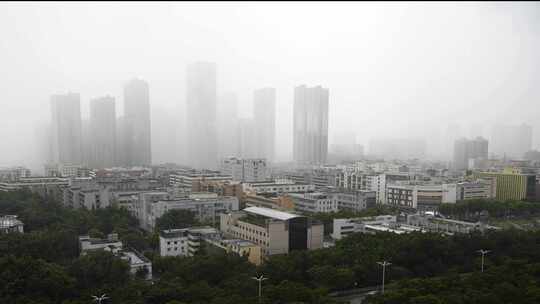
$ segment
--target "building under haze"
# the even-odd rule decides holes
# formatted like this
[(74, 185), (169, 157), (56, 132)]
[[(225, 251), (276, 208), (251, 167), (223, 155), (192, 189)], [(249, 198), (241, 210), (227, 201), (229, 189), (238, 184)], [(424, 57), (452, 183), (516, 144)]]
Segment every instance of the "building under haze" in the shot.
[(208, 62), (199, 62), (188, 65), (187, 70), (187, 116), (186, 116), (188, 132), (188, 164), (197, 169), (208, 168), (212, 169), (217, 168), (218, 162), (217, 140), (216, 103), (216, 64)]
[(274, 161), (275, 147), (275, 131), (276, 109), (276, 92), (275, 88), (263, 88), (254, 91), (254, 119), (256, 135), (256, 142), (252, 143), (257, 146), (257, 158), (263, 158), (271, 162)]
[(143, 166), (150, 165), (152, 160), (151, 151), (151, 134), (150, 113), (149, 90), (149, 86), (146, 81), (139, 79), (133, 79), (126, 84), (124, 88), (124, 116), (122, 120), (122, 141), (121, 150), (119, 154), (120, 160), (120, 164), (126, 166)]
[(52, 124), (51, 137), (52, 159), (53, 163), (68, 164), (79, 164), (83, 161), (82, 156), (82, 128), (80, 106), (80, 95), (77, 93), (70, 93), (66, 94), (59, 94), (51, 96), (51, 104)]
[(256, 129), (256, 124), (254, 119), (248, 118), (240, 118), (239, 121), (239, 126), (238, 130), (239, 134), (239, 142), (240, 144), (239, 149), (239, 153), (241, 158), (256, 158), (258, 148), (255, 143), (258, 141), (257, 138), (258, 133)]
[(238, 112), (238, 102), (237, 95), (231, 92), (227, 92), (220, 97), (218, 108), (218, 128), (217, 132), (218, 138), (218, 144), (219, 156), (222, 157), (240, 156), (240, 146)]
[(111, 95), (90, 100), (90, 157), (88, 165), (93, 168), (108, 168), (116, 165), (115, 159), (116, 155), (116, 121), (115, 100)]
[(328, 149), (328, 121), (329, 93), (328, 89), (320, 86), (310, 87), (303, 85), (295, 88), (294, 93), (294, 110), (293, 133), (293, 159), (298, 164), (323, 164), (326, 162)]
[(470, 140), (463, 138), (456, 140), (454, 144), (454, 155), (453, 166), (455, 170), (465, 170), (469, 169), (469, 160), (474, 159), (484, 159), (484, 160), (488, 158), (488, 141), (481, 137), (477, 137), (477, 138)]
[(532, 146), (532, 126), (525, 124), (519, 125), (494, 125), (492, 132), (492, 151), (496, 156), (518, 159), (522, 159), (525, 153), (531, 150)]

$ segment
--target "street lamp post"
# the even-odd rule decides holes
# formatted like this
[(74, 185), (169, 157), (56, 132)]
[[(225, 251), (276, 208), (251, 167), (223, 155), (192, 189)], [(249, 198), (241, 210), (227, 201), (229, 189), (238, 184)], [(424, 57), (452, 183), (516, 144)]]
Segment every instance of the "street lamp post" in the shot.
[(377, 264), (381, 265), (383, 269), (382, 274), (382, 294), (384, 294), (385, 278), (385, 270), (386, 266), (390, 266), (391, 264), (392, 263), (385, 261), (381, 261), (383, 262), (377, 262)]
[(98, 297), (99, 296), (92, 296), (94, 300), (97, 304), (101, 304), (103, 300), (109, 299), (110, 298), (105, 295), (107, 294), (102, 294), (102, 295)]
[(258, 281), (258, 302), (261, 303), (262, 297), (262, 282), (263, 280), (267, 280), (269, 278), (266, 278), (262, 275), (258, 276), (260, 277), (253, 277), (251, 278), (257, 281)]
[(477, 252), (481, 254), (481, 271), (483, 274), (484, 270), (484, 257), (487, 253), (491, 252), (490, 250), (486, 250), (481, 249), (477, 251)]

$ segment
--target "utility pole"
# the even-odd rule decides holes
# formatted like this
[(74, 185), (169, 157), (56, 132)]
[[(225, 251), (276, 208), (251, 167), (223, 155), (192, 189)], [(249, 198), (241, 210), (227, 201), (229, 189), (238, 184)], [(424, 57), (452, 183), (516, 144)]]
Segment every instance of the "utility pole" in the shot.
[(390, 266), (391, 264), (392, 263), (385, 261), (381, 261), (383, 262), (377, 262), (377, 264), (381, 265), (383, 267), (382, 274), (382, 294), (384, 294), (385, 278), (385, 270), (386, 266)]
[(491, 252), (490, 250), (486, 250), (481, 249), (477, 251), (477, 252), (481, 254), (481, 271), (483, 274), (484, 270), (484, 257), (487, 253)]
[(110, 298), (105, 295), (107, 294), (102, 294), (102, 295), (98, 297), (99, 296), (92, 296), (94, 300), (97, 304), (101, 304), (103, 300), (109, 299)]
[(251, 278), (257, 281), (258, 281), (258, 303), (260, 304), (262, 299), (262, 282), (263, 280), (267, 280), (269, 278), (266, 278), (262, 275), (258, 276), (260, 277), (253, 277)]

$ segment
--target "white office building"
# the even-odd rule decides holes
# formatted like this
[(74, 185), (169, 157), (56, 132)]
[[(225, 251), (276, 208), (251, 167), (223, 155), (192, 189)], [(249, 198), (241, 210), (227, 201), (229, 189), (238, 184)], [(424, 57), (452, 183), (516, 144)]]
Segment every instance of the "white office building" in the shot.
[(307, 213), (323, 213), (338, 212), (338, 201), (334, 195), (326, 193), (320, 192), (314, 192), (310, 193), (291, 193), (287, 195), (293, 200), (294, 206), (294, 210)]

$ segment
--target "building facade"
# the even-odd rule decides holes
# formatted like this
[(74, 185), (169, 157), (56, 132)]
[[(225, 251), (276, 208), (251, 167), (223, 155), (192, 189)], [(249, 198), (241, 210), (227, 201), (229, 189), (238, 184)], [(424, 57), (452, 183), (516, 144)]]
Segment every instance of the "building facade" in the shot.
[(225, 175), (232, 176), (233, 181), (248, 182), (252, 182), (265, 181), (270, 178), (269, 170), (266, 159), (242, 159), (234, 157), (222, 159), (220, 167), (220, 172)]
[(124, 88), (124, 114), (122, 124), (122, 130), (121, 134), (122, 138), (121, 164), (128, 167), (137, 166), (150, 166), (152, 161), (151, 140), (150, 101), (149, 98), (149, 86), (146, 81), (139, 79), (133, 79), (126, 84)]
[(116, 165), (116, 148), (117, 144), (116, 139), (116, 120), (115, 101), (113, 97), (109, 96), (104, 96), (106, 97), (97, 98), (90, 101), (90, 157), (89, 166), (93, 168), (108, 168)]
[(51, 137), (52, 159), (54, 163), (71, 164), (80, 164), (83, 162), (82, 145), (82, 124), (80, 108), (80, 95), (76, 93), (63, 94), (52, 95), (51, 100), (51, 110), (52, 124)]
[(197, 169), (216, 169), (218, 164), (217, 127), (216, 108), (217, 104), (216, 85), (216, 64), (207, 62), (198, 62), (189, 65), (187, 68), (187, 94), (186, 98), (187, 104), (187, 126), (189, 126), (188, 139), (187, 143), (188, 147), (188, 161), (189, 165)]
[(295, 88), (294, 93), (294, 101), (293, 142), (293, 158), (296, 163), (301, 164), (323, 164), (327, 161), (328, 145), (328, 122), (329, 90), (320, 86), (310, 88), (303, 85)]
[(263, 88), (254, 91), (254, 118), (256, 137), (255, 135), (256, 142), (252, 143), (257, 147), (257, 152), (256, 157), (265, 159), (271, 162), (274, 162), (275, 146), (275, 130), (276, 108), (276, 92), (275, 88)]
[(220, 229), (223, 234), (231, 237), (246, 240), (255, 243), (261, 247), (263, 256), (267, 256), (277, 254), (286, 254), (293, 250), (308, 250), (319, 249), (323, 247), (324, 226), (320, 223), (316, 223), (305, 217), (290, 213), (259, 207), (250, 207), (238, 212), (221, 215), (220, 224)]
[(319, 192), (313, 192), (309, 193), (291, 193), (287, 195), (293, 200), (294, 206), (295, 211), (306, 213), (329, 213), (338, 211), (338, 201), (334, 194)]

